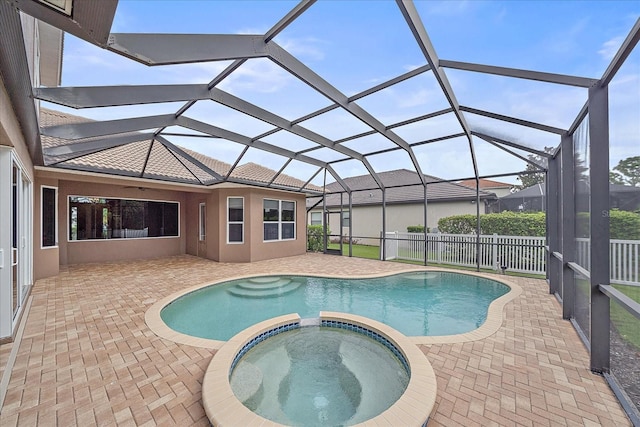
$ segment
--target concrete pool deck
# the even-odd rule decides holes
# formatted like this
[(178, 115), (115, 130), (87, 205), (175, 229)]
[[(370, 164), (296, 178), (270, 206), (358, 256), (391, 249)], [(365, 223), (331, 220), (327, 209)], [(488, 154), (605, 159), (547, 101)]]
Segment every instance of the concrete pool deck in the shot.
[[(189, 256), (182, 256), (150, 260), (71, 266), (56, 277), (38, 281), (33, 289), (21, 343), (0, 345), (0, 369), (2, 374), (13, 350), (15, 360), (0, 417), (1, 426), (57, 425), (209, 425), (201, 399), (201, 386), (205, 371), (216, 350), (189, 346), (158, 337), (145, 324), (145, 313), (150, 306), (171, 294), (196, 285), (244, 275), (256, 275), (287, 271), (310, 274), (366, 275), (406, 271), (407, 264), (313, 254), (245, 264), (217, 263)], [(522, 294), (504, 306), (502, 326), (492, 335), (474, 341), (419, 345), (435, 370), (438, 387), (436, 401), (428, 426), (477, 425), (631, 425), (604, 379), (590, 372), (588, 353), (570, 323), (561, 319), (561, 308), (543, 280), (495, 275), (522, 287)]]

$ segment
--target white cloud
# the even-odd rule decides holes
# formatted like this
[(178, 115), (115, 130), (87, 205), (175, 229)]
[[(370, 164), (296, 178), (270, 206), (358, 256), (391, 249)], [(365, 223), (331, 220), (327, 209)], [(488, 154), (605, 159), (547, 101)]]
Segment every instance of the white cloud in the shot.
[(278, 44), (290, 53), (300, 59), (305, 59), (313, 61), (322, 61), (325, 57), (325, 53), (322, 46), (328, 43), (316, 37), (291, 38), (287, 37), (287, 38), (282, 37), (278, 39)]
[(294, 77), (268, 59), (254, 59), (247, 61), (230, 76), (221, 83), (220, 88), (237, 94), (245, 92), (276, 93), (293, 81)]
[(475, 4), (480, 2), (474, 2), (467, 0), (463, 0), (461, 1), (439, 1), (419, 2), (418, 5), (425, 5), (429, 14), (444, 16), (454, 16), (463, 15), (471, 12), (474, 8)]
[(597, 51), (605, 61), (611, 61), (614, 57), (621, 45), (624, 39), (622, 36), (618, 36), (603, 43), (601, 49)]

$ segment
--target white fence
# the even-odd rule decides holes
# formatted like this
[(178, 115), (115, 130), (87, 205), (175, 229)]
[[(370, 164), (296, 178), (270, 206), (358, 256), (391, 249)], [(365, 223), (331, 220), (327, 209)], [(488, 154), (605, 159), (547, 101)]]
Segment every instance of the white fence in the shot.
[[(610, 242), (610, 269), (611, 283), (622, 284), (640, 284), (640, 241), (636, 240), (626, 240), (612, 239)], [(590, 239), (586, 238), (576, 238), (576, 258), (575, 262), (584, 268), (590, 271)]]
[[(544, 275), (546, 270), (545, 237), (486, 235), (480, 235), (479, 245), (476, 244), (476, 234), (461, 234), (427, 233), (427, 263), (433, 263), (476, 267), (476, 255), (480, 260), (480, 267), (498, 270), (504, 266), (509, 271)], [(640, 284), (640, 240), (611, 240), (610, 264), (611, 276), (611, 283), (624, 284)], [(416, 261), (424, 261), (424, 233), (386, 232), (385, 251), (387, 260), (398, 259)], [(589, 239), (578, 238), (576, 242), (576, 262), (588, 270), (590, 265)]]

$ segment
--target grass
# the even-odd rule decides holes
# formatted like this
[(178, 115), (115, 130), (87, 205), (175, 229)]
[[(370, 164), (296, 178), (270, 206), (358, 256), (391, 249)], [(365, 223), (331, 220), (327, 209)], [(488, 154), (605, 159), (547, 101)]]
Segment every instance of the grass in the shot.
[[(611, 320), (615, 326), (618, 332), (624, 339), (633, 344), (636, 348), (640, 350), (640, 321), (615, 302), (611, 302), (610, 314)], [(636, 286), (612, 285), (618, 290), (640, 304), (640, 287)]]
[[(354, 244), (352, 247), (352, 252), (354, 257), (373, 259), (380, 259), (379, 246), (360, 245)], [(328, 245), (328, 249), (340, 249), (340, 243), (332, 243)], [(349, 244), (343, 244), (343, 255), (348, 256), (349, 252)]]

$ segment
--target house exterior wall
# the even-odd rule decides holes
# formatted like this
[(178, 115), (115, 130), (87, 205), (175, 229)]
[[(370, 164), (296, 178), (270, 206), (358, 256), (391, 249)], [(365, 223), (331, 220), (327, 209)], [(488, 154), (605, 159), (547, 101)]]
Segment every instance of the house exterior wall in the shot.
[[(370, 206), (354, 206), (352, 212), (352, 234), (357, 243), (369, 245), (379, 245), (379, 240), (382, 229), (382, 206), (378, 205)], [(395, 204), (386, 206), (386, 231), (401, 231), (406, 232), (407, 226), (424, 224), (424, 206), (421, 202), (411, 204)], [(470, 201), (452, 201), (450, 202), (436, 202), (428, 203), (427, 216), (427, 226), (431, 229), (437, 227), (438, 219), (452, 215), (471, 214), (476, 215), (476, 205)], [(333, 235), (339, 234), (342, 228), (342, 236), (349, 236), (349, 227), (340, 227), (340, 214), (336, 212), (329, 215), (329, 229)], [(481, 206), (481, 214), (485, 214), (483, 204)], [(321, 212), (321, 209), (314, 209), (313, 212)], [(310, 222), (310, 213), (306, 221)], [(337, 236), (331, 238), (337, 239)], [(345, 207), (345, 211), (349, 210)]]
[[(131, 259), (141, 259), (184, 254), (186, 250), (186, 193), (167, 190), (151, 189), (126, 188), (122, 185), (100, 184), (95, 183), (88, 185), (84, 182), (60, 180), (58, 191), (58, 218), (60, 265), (75, 264), (93, 262), (104, 262)], [(68, 199), (69, 195), (96, 196), (110, 198), (123, 198), (179, 202), (179, 237), (174, 237), (123, 239), (108, 239), (69, 241), (69, 216)]]
[[(306, 250), (305, 195), (286, 192), (276, 192), (260, 189), (255, 189), (251, 198), (251, 242), (252, 248), (251, 261), (258, 261), (268, 259), (305, 254)], [(296, 210), (296, 227), (294, 240), (274, 241), (264, 241), (263, 220), (263, 199), (275, 199), (295, 202)]]
[[(249, 262), (289, 256), (300, 255), (306, 253), (305, 195), (257, 188), (235, 188), (214, 190), (217, 195), (217, 209), (215, 209), (217, 218), (208, 218), (215, 224), (219, 237), (216, 241), (219, 247), (210, 254), (208, 245), (207, 257), (221, 262)], [(276, 199), (296, 202), (296, 236), (295, 240), (273, 241), (264, 241), (263, 228), (263, 199)], [(228, 243), (227, 230), (227, 197), (244, 197), (244, 243)], [(209, 246), (212, 240), (207, 240)]]
[(66, 236), (60, 234), (60, 216), (62, 212), (60, 208), (60, 199), (58, 196), (58, 236), (57, 234), (58, 245), (50, 247), (42, 247), (42, 186), (58, 188), (60, 182), (56, 179), (50, 178), (36, 178), (34, 194), (34, 209), (33, 240), (34, 280), (53, 276), (59, 273), (60, 258), (59, 241)]

